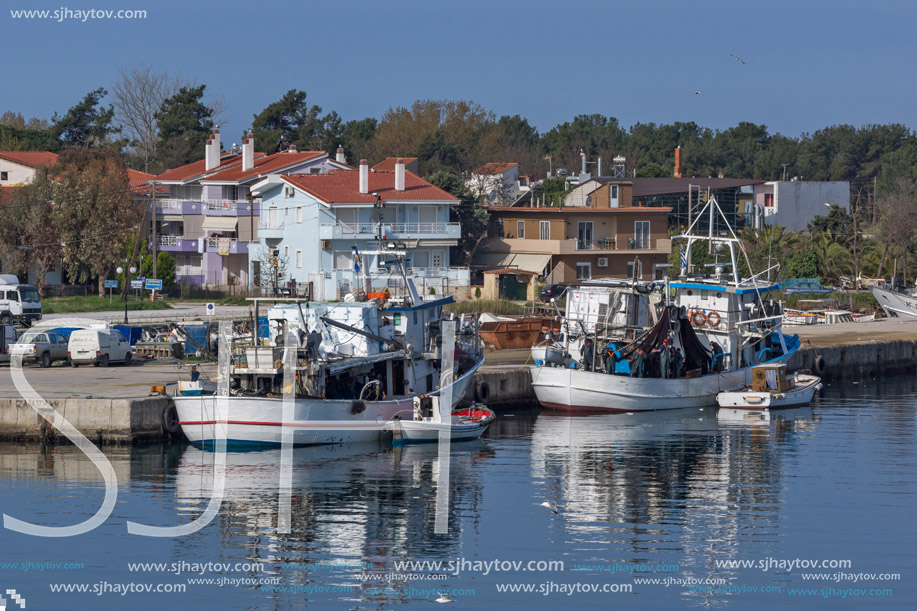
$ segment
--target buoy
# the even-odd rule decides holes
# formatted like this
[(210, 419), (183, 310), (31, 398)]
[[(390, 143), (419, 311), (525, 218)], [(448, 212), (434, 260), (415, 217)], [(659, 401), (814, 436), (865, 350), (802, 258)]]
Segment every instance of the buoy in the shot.
[(697, 326), (703, 326), (707, 320), (706, 316), (703, 311), (698, 310), (693, 313), (692, 319), (693, 323)]
[[(707, 315), (707, 324), (712, 327), (718, 326), (721, 320), (720, 316), (717, 312), (713, 311)], [(715, 322), (713, 321), (715, 317)]]

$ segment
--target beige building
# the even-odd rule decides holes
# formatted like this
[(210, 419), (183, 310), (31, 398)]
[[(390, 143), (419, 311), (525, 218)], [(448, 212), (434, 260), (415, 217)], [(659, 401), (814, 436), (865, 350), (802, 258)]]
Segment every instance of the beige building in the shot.
[(475, 256), (474, 265), (480, 269), (513, 268), (536, 273), (547, 283), (560, 283), (607, 277), (625, 278), (633, 276), (635, 263), (637, 278), (653, 278), (655, 265), (666, 265), (671, 248), (667, 227), (669, 208), (624, 206), (610, 207), (606, 204), (595, 207), (594, 202), (601, 202), (601, 194), (610, 192), (611, 185), (605, 184), (593, 192), (593, 206), (535, 207), (490, 207), (491, 219), (487, 238), (482, 241)]

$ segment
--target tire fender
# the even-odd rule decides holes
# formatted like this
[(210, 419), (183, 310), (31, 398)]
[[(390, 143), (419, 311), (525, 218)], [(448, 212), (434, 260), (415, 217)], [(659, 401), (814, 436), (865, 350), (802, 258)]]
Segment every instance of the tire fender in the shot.
[(175, 405), (170, 401), (168, 405), (163, 410), (161, 418), (163, 432), (169, 434), (175, 434), (179, 433), (181, 429), (177, 412)]
[(489, 397), (489, 386), (487, 382), (481, 382), (477, 385), (476, 392), (476, 396), (478, 401), (486, 402)]
[(825, 374), (826, 368), (826, 363), (824, 357), (821, 355), (816, 355), (813, 361), (813, 370), (816, 375), (821, 376)]

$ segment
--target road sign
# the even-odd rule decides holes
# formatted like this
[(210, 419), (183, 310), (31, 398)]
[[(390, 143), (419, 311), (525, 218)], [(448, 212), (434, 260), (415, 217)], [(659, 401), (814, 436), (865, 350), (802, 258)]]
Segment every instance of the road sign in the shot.
[(137, 279), (133, 280), (131, 280), (131, 289), (142, 289), (143, 287), (143, 280)]
[(207, 303), (206, 306), (206, 314), (209, 316), (213, 316), (215, 313), (215, 307), (214, 303)]
[(162, 280), (158, 279), (153, 279), (147, 278), (145, 281), (145, 288), (149, 290), (162, 290)]
[(110, 288), (114, 289), (118, 288), (118, 280), (105, 280), (104, 283), (104, 288)]

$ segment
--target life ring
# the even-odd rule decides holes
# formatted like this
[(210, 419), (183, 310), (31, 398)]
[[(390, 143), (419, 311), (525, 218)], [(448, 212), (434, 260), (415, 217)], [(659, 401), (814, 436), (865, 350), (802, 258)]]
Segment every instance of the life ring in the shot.
[(826, 363), (824, 357), (821, 355), (816, 355), (816, 356), (813, 362), (813, 370), (817, 375), (821, 376), (825, 373), (826, 367)]
[(697, 326), (702, 326), (706, 323), (707, 318), (705, 314), (702, 310), (696, 310), (692, 315), (692, 319), (693, 323)]
[(489, 395), (489, 385), (485, 382), (480, 382), (476, 389), (477, 400), (484, 402), (488, 399)]
[[(715, 311), (711, 311), (707, 316), (707, 324), (712, 327), (718, 326), (721, 321), (721, 316)], [(715, 316), (715, 322), (713, 321)]]
[(180, 430), (180, 426), (179, 419), (175, 405), (170, 402), (163, 411), (161, 419), (163, 432), (171, 435), (172, 434), (177, 434)]

